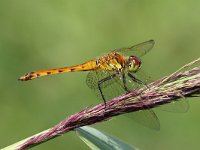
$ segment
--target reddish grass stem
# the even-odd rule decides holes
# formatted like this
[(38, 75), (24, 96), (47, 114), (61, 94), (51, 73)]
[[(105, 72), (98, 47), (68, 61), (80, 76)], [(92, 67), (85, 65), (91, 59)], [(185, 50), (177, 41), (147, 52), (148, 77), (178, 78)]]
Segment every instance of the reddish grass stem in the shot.
[(200, 66), (199, 64), (191, 69), (184, 71), (183, 70), (195, 64), (200, 62), (200, 58), (184, 66), (180, 69), (171, 75), (158, 80), (148, 85), (149, 89), (144, 88), (137, 90), (131, 92), (124, 95), (119, 96), (111, 100), (106, 102), (106, 111), (105, 108), (104, 103), (98, 105), (91, 108), (86, 108), (62, 121), (58, 124), (51, 128), (36, 135), (34, 135), (18, 143), (14, 144), (14, 149), (20, 149), (20, 150), (29, 148), (35, 146), (73, 130), (79, 127), (93, 124), (98, 122), (105, 121), (114, 116), (136, 111), (143, 110), (149, 108), (154, 108), (159, 106), (165, 104), (178, 100), (180, 98), (187, 97), (200, 96)]

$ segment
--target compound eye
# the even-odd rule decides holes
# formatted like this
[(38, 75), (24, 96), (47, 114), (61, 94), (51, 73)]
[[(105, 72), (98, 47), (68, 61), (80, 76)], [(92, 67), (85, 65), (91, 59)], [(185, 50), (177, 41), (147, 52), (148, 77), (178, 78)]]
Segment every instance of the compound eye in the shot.
[(130, 56), (129, 59), (129, 67), (130, 71), (135, 72), (139, 70), (141, 65), (141, 61), (135, 56)]

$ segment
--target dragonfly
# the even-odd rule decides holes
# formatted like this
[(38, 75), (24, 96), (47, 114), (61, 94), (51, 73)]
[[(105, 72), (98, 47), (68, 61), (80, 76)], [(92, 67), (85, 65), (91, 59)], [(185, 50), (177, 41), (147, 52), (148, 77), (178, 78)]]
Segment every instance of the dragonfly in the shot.
[[(103, 100), (106, 105), (106, 100), (114, 97), (119, 95), (120, 90), (115, 90), (122, 88), (121, 93), (130, 91), (134, 88), (129, 86), (132, 85), (138, 84), (136, 85), (146, 85), (146, 82), (138, 78), (134, 75), (140, 70), (142, 63), (140, 57), (144, 56), (148, 52), (151, 50), (154, 45), (154, 40), (150, 40), (145, 42), (138, 44), (128, 48), (122, 48), (114, 50), (112, 52), (105, 54), (97, 59), (93, 59), (81, 64), (74, 66), (59, 68), (45, 70), (41, 70), (27, 73), (18, 79), (22, 81), (26, 81), (53, 74), (58, 74), (68, 72), (85, 71), (89, 71), (86, 80), (87, 85), (92, 89), (97, 90), (100, 96)], [(110, 94), (103, 89), (107, 87), (112, 87), (114, 83), (118, 83), (118, 88), (117, 88), (110, 91), (116, 91), (115, 93), (111, 92)]]
[[(126, 48), (122, 48), (116, 49), (97, 58), (90, 60), (78, 65), (67, 67), (57, 68), (53, 69), (41, 70), (27, 73), (18, 79), (22, 81), (26, 81), (30, 80), (49, 75), (64, 73), (68, 72), (85, 71), (89, 72), (86, 79), (86, 82), (89, 88), (91, 88), (96, 94), (99, 97), (103, 100), (106, 108), (106, 101), (112, 98), (131, 91), (136, 88), (143, 86), (147, 87), (148, 79), (144, 74), (143, 79), (141, 79), (142, 77), (138, 75), (142, 67), (141, 57), (148, 53), (153, 47), (155, 43), (154, 40), (149, 40), (142, 43)], [(143, 125), (158, 130), (160, 126), (158, 118), (152, 109), (148, 109), (138, 112), (134, 112), (133, 118), (138, 122)]]

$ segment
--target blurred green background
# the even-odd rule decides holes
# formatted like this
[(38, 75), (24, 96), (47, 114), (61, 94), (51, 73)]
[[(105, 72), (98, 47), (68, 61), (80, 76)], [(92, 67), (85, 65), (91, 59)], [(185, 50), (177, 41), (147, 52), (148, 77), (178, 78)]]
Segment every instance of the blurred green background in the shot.
[[(164, 1), (154, 0), (150, 1), (146, 0), (141, 1), (137, 0), (109, 0), (105, 1), (93, 0), (27, 0), (0, 0), (0, 7), (0, 100), (0, 147), (2, 148), (48, 128), (54, 125), (62, 120), (66, 117), (90, 105), (94, 105), (101, 102), (95, 96), (85, 83), (86, 72), (81, 72), (65, 74), (43, 78), (26, 82), (21, 82), (16, 79), (27, 72), (42, 69), (68, 66), (78, 64), (107, 52), (116, 48), (131, 46), (138, 43), (151, 39), (155, 40), (156, 44), (152, 51), (144, 57), (145, 62), (143, 66), (146, 72), (155, 79), (170, 74), (185, 64), (199, 57), (200, 51), (200, 1), (196, 0), (175, 0)], [(165, 150), (174, 149), (178, 150), (199, 149), (200, 129), (200, 102), (198, 98), (190, 99), (190, 108), (188, 112), (182, 114), (156, 111), (160, 119), (161, 127), (161, 131), (154, 131), (137, 124), (124, 117), (116, 117), (109, 121), (93, 125), (93, 127), (117, 137), (143, 150)], [(56, 149), (89, 149), (76, 135), (73, 131), (62, 136), (34, 148), (39, 150)]]

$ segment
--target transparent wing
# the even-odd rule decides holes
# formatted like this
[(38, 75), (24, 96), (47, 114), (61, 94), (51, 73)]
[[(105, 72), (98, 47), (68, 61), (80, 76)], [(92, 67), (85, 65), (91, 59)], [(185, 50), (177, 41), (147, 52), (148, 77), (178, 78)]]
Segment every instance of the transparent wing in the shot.
[(176, 100), (168, 104), (162, 105), (159, 107), (158, 108), (158, 109), (169, 112), (182, 113), (187, 112), (189, 108), (189, 103), (187, 99), (185, 98), (181, 98), (183, 99)]
[(146, 73), (143, 69), (142, 67), (140, 70), (134, 73), (130, 73), (138, 79), (141, 80), (147, 84), (148, 84), (154, 81), (154, 79), (150, 76), (147, 74)]
[(151, 40), (144, 42), (133, 46), (128, 48), (121, 48), (113, 51), (118, 52), (124, 54), (126, 56), (134, 55), (137, 56), (141, 57), (143, 56), (151, 50), (155, 43), (154, 40)]
[(148, 127), (155, 130), (159, 130), (160, 128), (160, 123), (158, 118), (154, 111), (151, 109), (147, 109), (145, 110), (139, 111), (127, 114), (128, 117), (134, 120), (142, 125), (146, 127)]
[[(106, 100), (111, 99), (118, 96), (126, 93), (127, 92), (124, 88), (124, 82), (123, 84), (122, 74), (117, 74), (115, 77), (102, 83), (101, 86), (102, 91), (104, 96)], [(97, 70), (95, 71), (90, 71), (87, 76), (86, 81), (86, 83), (90, 89), (91, 88), (94, 91), (96, 95), (102, 99), (100, 93), (98, 86), (98, 82), (107, 77), (112, 75), (115, 72), (104, 70)], [(136, 82), (134, 82), (125, 72), (126, 87), (127, 85), (128, 91), (131, 91), (139, 88), (143, 86), (144, 86), (144, 84), (140, 84)], [(151, 82), (151, 78), (145, 74), (141, 71), (139, 72), (141, 73), (133, 73), (131, 74), (137, 78), (137, 79), (141, 80), (147, 84), (150, 82)]]
[[(159, 121), (156, 115), (153, 111), (153, 110), (148, 109), (146, 110), (127, 114), (126, 116), (147, 127), (158, 130), (160, 127)], [(103, 93), (106, 99), (107, 100), (126, 93), (126, 92), (124, 89), (122, 77), (120, 74), (114, 78), (104, 83), (103, 82), (102, 89)], [(100, 71), (92, 71), (88, 73), (86, 80), (87, 85), (93, 90), (98, 97), (102, 100), (98, 87), (98, 81), (112, 74), (111, 72), (99, 70)], [(126, 75), (126, 80), (128, 89), (131, 90), (142, 86), (134, 82)]]
[[(149, 108), (144, 110), (131, 113), (127, 115), (130, 118), (134, 120), (140, 124), (146, 127), (148, 127), (155, 130), (159, 130), (160, 128), (160, 124), (159, 120), (157, 116), (153, 110)], [(132, 73), (133, 76), (140, 80), (141, 80), (147, 84), (152, 82), (153, 81), (152, 78), (147, 75), (141, 70), (136, 73)], [(145, 85), (141, 84), (135, 83), (131, 78), (127, 77), (127, 81), (129, 84), (128, 83), (129, 88), (133, 90), (134, 89), (140, 88)]]
[[(87, 76), (86, 79), (86, 84), (87, 84), (89, 88), (94, 89), (98, 89), (98, 82), (103, 79), (109, 76), (110, 76), (111, 73), (107, 72), (109, 71), (103, 70), (96, 70), (94, 71), (90, 71)], [(108, 80), (108, 81), (103, 83), (102, 86), (104, 88), (110, 84), (114, 83), (113, 82), (113, 80)]]
[[(182, 113), (183, 112), (187, 112), (189, 108), (189, 104), (188, 99), (186, 99), (183, 95), (182, 97), (184, 98), (176, 100), (168, 104), (160, 106), (159, 108), (162, 110), (172, 112), (178, 112)], [(176, 73), (183, 71), (185, 71), (185, 70), (190, 68), (199, 66), (200, 64), (200, 58), (196, 60), (191, 63), (188, 64), (182, 67), (177, 71), (170, 75), (169, 77), (171, 77)], [(181, 97), (181, 94), (180, 95)]]
[[(102, 83), (101, 88), (104, 96), (106, 100), (108, 100), (118, 96), (126, 93), (126, 92), (123, 88), (123, 84), (119, 74), (117, 76), (113, 78)], [(95, 71), (90, 71), (87, 76), (86, 80), (86, 84), (87, 84), (89, 88), (91, 88), (98, 97), (102, 100), (102, 98), (100, 92), (98, 88), (98, 82), (103, 79), (107, 77), (112, 75), (114, 73), (104, 70), (97, 70)]]
[[(158, 109), (161, 110), (169, 112), (180, 113), (187, 112), (189, 108), (189, 103), (187, 99), (183, 97), (184, 98), (178, 99), (180, 100), (175, 100), (172, 102), (171, 103), (159, 106)], [(142, 70), (137, 71), (139, 72), (133, 73), (132, 73), (135, 77), (143, 81), (147, 84), (153, 82), (153, 79), (149, 76), (146, 74), (145, 74), (144, 70), (140, 69)], [(148, 88), (151, 88), (151, 86), (148, 86)]]

